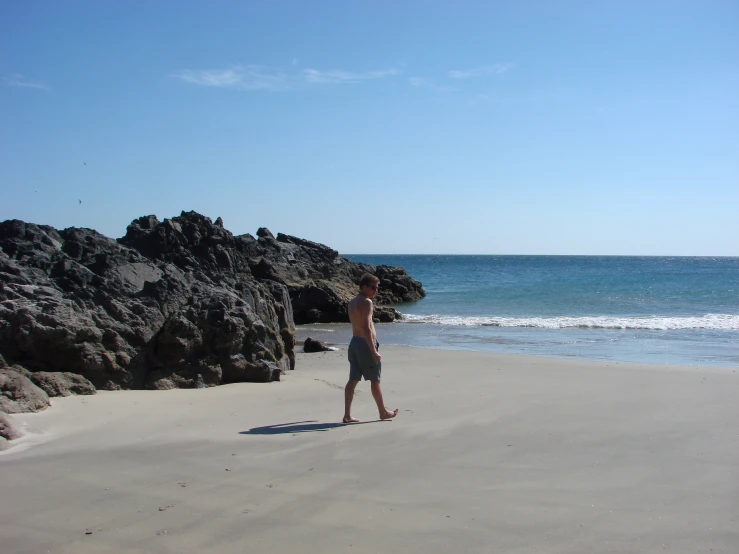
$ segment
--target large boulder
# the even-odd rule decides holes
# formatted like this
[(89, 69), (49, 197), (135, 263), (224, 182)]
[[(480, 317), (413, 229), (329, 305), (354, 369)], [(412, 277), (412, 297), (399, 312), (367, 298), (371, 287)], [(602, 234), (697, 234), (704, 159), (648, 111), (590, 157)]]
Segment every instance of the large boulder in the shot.
[(304, 352), (308, 353), (312, 353), (328, 351), (337, 350), (337, 348), (331, 347), (327, 345), (322, 341), (308, 337), (304, 342)]
[(28, 378), (23, 368), (7, 367), (0, 369), (0, 411), (8, 414), (28, 412), (37, 412), (46, 409), (50, 404), (48, 395)]
[(37, 372), (28, 372), (27, 376), (34, 384), (45, 392), (50, 397), (64, 397), (72, 395), (93, 395), (97, 392), (93, 384), (82, 376), (78, 374), (67, 372), (51, 372), (39, 371)]

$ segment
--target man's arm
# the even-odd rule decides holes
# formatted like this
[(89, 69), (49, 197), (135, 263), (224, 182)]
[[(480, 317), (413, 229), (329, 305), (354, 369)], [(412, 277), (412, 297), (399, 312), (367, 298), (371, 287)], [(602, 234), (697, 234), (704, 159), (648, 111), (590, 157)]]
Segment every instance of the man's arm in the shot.
[(372, 303), (370, 299), (364, 299), (361, 304), (362, 316), (360, 321), (362, 322), (361, 329), (363, 338), (366, 340), (375, 361), (379, 362), (382, 356), (377, 352), (375, 342), (376, 338), (374, 334), (374, 328), (372, 319), (373, 309)]

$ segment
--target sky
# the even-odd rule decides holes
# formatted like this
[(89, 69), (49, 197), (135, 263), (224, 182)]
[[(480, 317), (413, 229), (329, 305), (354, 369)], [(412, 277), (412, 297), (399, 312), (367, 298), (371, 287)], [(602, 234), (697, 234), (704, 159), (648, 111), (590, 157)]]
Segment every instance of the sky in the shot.
[(739, 2), (714, 0), (453, 1), (329, 1), (7, 0), (0, 3), (0, 220), (15, 219), (58, 227), (90, 227), (114, 239), (123, 236), (130, 221), (152, 213), (161, 220), (192, 210), (223, 222), (233, 234), (254, 233), (261, 227), (325, 244), (344, 254), (534, 254), (739, 256)]

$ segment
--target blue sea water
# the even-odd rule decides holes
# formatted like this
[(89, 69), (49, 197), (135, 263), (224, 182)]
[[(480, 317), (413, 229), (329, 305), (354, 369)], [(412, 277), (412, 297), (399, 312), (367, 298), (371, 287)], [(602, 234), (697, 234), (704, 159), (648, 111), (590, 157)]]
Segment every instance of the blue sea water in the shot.
[[(739, 258), (716, 257), (526, 256), (346, 255), (351, 261), (404, 267), (411, 277), (423, 283), (428, 296), (418, 302), (395, 306), (403, 315), (403, 321), (381, 326), (378, 331), (382, 343), (441, 348), (464, 349), (613, 361), (697, 365), (739, 366)], [(316, 325), (300, 329), (299, 339), (304, 333), (336, 344), (348, 341), (350, 330), (345, 326)]]

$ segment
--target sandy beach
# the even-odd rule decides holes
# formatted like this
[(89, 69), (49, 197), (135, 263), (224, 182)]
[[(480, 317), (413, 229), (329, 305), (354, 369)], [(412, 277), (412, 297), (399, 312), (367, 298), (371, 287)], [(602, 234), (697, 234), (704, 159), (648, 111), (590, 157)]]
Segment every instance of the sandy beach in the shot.
[(3, 553), (280, 553), (458, 552), (463, 553), (652, 553), (739, 552), (739, 368), (649, 366), (383, 346), (383, 387), (388, 407), (401, 409), (395, 421), (380, 422), (367, 383), (360, 383), (352, 412), (362, 423), (342, 426), (343, 388), (348, 372), (345, 351), (298, 355), (297, 368), (278, 383), (229, 385), (203, 390), (101, 392), (95, 396), (54, 399), (46, 412), (13, 416), (28, 434), (0, 456), (0, 548)]

